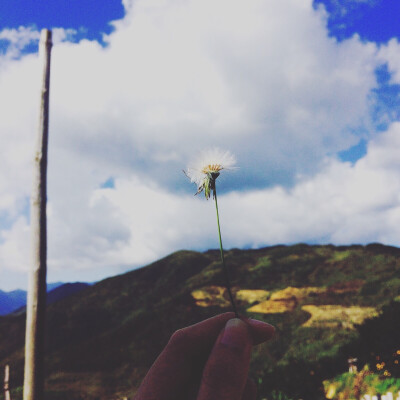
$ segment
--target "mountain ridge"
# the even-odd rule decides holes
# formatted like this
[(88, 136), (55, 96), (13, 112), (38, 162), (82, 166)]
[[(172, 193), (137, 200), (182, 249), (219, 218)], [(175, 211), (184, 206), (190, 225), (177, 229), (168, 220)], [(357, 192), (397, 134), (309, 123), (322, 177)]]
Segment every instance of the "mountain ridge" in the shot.
[(4, 315), (8, 314), (25, 305), (26, 303), (26, 291), (19, 289), (8, 291), (8, 292), (0, 290), (0, 315)]
[[(0, 290), (0, 316), (2, 316), (13, 313), (25, 312), (27, 297), (27, 291), (20, 289), (16, 289), (8, 292)], [(80, 282), (67, 283), (59, 282), (47, 284), (47, 304), (50, 304), (61, 299), (77, 292), (78, 291), (84, 289), (91, 284)]]

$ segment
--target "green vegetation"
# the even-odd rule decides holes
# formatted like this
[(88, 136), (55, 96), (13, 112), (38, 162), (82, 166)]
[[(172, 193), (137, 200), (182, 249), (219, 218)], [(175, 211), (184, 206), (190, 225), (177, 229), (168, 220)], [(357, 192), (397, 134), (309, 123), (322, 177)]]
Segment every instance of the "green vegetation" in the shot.
[[(325, 397), (323, 382), (339, 375), (338, 382), (348, 379), (343, 373), (347, 370), (347, 357), (358, 357), (361, 365), (369, 364), (372, 372), (379, 375), (382, 383), (391, 387), (390, 379), (399, 378), (392, 354), (400, 349), (399, 340), (400, 302), (394, 300), (400, 297), (400, 250), (377, 244), (365, 246), (313, 246), (300, 244), (292, 246), (276, 246), (255, 250), (228, 250), (225, 259), (230, 268), (234, 293), (242, 290), (238, 306), (241, 313), (276, 325), (277, 335), (271, 342), (255, 348), (250, 372), (259, 385), (260, 398), (275, 399), (321, 399)], [(48, 307), (47, 322), (46, 361), (47, 373), (46, 400), (66, 399), (105, 400), (132, 396), (150, 366), (175, 330), (227, 310), (226, 293), (218, 289), (212, 290), (208, 287), (224, 287), (224, 280), (218, 249), (204, 252), (180, 251), (140, 269), (101, 282)], [(13, 400), (21, 399), (25, 315), (0, 317), (0, 367), (10, 363)], [(393, 360), (389, 375), (382, 375), (387, 368), (378, 371), (376, 365), (383, 362), (387, 365)], [(274, 307), (260, 307), (261, 312), (248, 312), (250, 308), (267, 301), (269, 306), (275, 301)], [(380, 315), (357, 326), (364, 316)], [(213, 293), (220, 297), (213, 302)], [(200, 306), (201, 295), (206, 299)]]
[(351, 373), (349, 372), (341, 374), (330, 380), (323, 381), (326, 396), (328, 399), (347, 400), (357, 400), (367, 394), (370, 395), (386, 394), (388, 392), (392, 392), (395, 397), (400, 389), (400, 378), (389, 377), (382, 379), (382, 375), (371, 373), (367, 367), (358, 373)]

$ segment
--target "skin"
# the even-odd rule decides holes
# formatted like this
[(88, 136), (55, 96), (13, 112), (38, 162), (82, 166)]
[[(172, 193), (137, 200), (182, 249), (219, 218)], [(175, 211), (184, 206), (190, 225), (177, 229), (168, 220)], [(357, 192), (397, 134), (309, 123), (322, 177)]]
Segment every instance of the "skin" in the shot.
[(248, 377), (252, 346), (269, 340), (274, 335), (274, 329), (271, 325), (255, 320), (244, 318), (236, 319), (233, 313), (225, 313), (177, 331), (172, 336), (167, 345), (154, 363), (144, 379), (134, 399), (137, 400), (256, 400), (256, 386)]

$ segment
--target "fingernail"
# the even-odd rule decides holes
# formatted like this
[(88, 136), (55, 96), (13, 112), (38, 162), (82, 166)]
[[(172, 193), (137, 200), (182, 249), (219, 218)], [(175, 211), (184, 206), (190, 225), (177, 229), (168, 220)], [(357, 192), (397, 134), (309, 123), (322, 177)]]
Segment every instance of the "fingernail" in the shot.
[(269, 324), (262, 321), (257, 320), (253, 319), (249, 319), (246, 321), (248, 321), (250, 325), (258, 329), (260, 329), (264, 330), (269, 333), (276, 331), (274, 326)]
[(235, 349), (242, 348), (245, 346), (248, 340), (248, 329), (245, 323), (241, 320), (237, 318), (233, 318), (226, 323), (220, 342), (228, 347), (235, 348)]

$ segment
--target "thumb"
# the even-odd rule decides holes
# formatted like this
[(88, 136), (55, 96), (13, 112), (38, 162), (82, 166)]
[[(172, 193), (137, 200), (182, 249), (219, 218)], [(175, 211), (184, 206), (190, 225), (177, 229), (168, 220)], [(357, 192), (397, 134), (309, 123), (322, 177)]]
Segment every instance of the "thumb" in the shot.
[(197, 400), (241, 400), (243, 394), (247, 379), (250, 361), (252, 342), (252, 338), (247, 324), (237, 318), (228, 321), (218, 338), (212, 350), (204, 369)]

